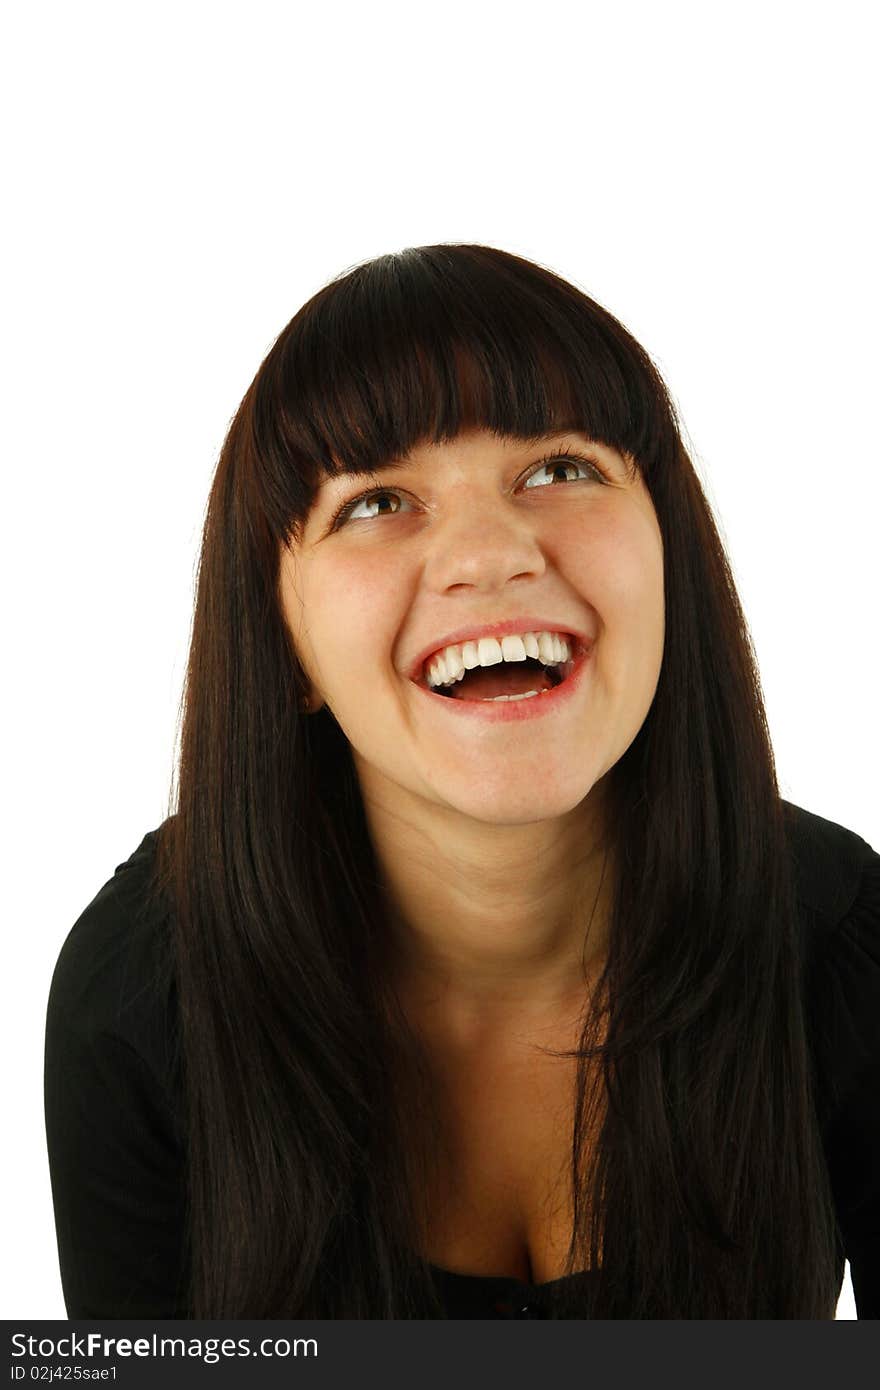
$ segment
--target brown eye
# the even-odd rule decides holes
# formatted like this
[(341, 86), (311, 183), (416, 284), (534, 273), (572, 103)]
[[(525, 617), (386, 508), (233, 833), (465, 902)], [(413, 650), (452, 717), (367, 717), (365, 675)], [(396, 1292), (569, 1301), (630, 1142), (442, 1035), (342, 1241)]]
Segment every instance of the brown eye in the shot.
[[(586, 470), (588, 477), (572, 478), (571, 482), (594, 481), (604, 482), (604, 476), (594, 462), (579, 455), (568, 452), (559, 452), (546, 457), (535, 464), (526, 479), (525, 486), (529, 487), (531, 480), (543, 469), (568, 465), (576, 469)], [(385, 488), (374, 488), (343, 504), (335, 515), (331, 524), (331, 530), (339, 529), (352, 519), (355, 509), (362, 505), (384, 498), (393, 498), (402, 499), (403, 494), (396, 490)], [(359, 521), (374, 520), (383, 515), (393, 515), (398, 513), (386, 510), (373, 515), (353, 519)]]
[[(398, 497), (402, 495), (393, 490), (383, 488), (373, 490), (353, 499), (342, 506), (333, 519), (332, 529), (336, 529), (347, 521), (355, 509), (363, 503), (367, 503), (385, 497)], [(390, 514), (386, 512), (381, 512), (376, 515), (358, 519), (363, 520), (372, 520), (383, 514)]]
[[(554, 469), (567, 465), (577, 468), (585, 469), (596, 479), (603, 481), (603, 477), (596, 464), (589, 460), (576, 455), (563, 453), (550, 456), (540, 461), (529, 475), (525, 485), (527, 488), (530, 484), (531, 479), (538, 475), (542, 469), (550, 468)], [(571, 481), (582, 481), (576, 478)]]

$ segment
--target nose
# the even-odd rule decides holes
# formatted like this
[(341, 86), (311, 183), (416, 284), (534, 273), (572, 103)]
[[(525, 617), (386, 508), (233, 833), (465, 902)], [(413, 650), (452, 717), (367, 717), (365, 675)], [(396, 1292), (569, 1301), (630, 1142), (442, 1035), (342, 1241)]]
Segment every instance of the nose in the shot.
[(512, 578), (542, 575), (547, 567), (544, 538), (535, 519), (516, 514), (512, 503), (504, 499), (476, 499), (471, 495), (462, 498), (457, 509), (453, 509), (431, 529), (424, 569), (425, 579), (429, 586), (439, 591), (446, 591), (461, 584), (483, 589), (499, 588)]

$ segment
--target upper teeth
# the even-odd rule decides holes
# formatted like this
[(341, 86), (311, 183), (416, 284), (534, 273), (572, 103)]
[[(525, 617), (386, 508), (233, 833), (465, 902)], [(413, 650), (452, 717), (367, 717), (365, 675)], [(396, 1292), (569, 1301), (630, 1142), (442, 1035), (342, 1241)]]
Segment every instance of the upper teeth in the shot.
[(568, 639), (559, 633), (537, 632), (504, 636), (499, 640), (489, 637), (446, 647), (434, 654), (426, 664), (426, 678), (429, 686), (451, 685), (462, 678), (466, 670), (506, 662), (524, 661), (528, 656), (537, 659), (546, 665), (556, 665), (571, 660), (571, 648)]

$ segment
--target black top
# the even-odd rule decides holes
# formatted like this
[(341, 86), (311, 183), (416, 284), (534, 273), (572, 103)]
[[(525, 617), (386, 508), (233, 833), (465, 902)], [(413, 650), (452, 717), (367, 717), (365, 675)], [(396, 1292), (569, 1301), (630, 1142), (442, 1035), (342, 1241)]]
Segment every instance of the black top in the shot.
[[(173, 1081), (171, 995), (151, 988), (165, 963), (160, 911), (148, 905), (144, 891), (157, 834), (152, 830), (85, 909), (66, 938), (55, 968), (48, 1003), (45, 1063), (46, 1129), (62, 1282), (70, 1319), (186, 1317), (182, 1296), (183, 1184), (179, 1101)], [(834, 1100), (822, 1135), (859, 1318), (880, 1318), (880, 856), (857, 834), (787, 803), (801, 907), (816, 987), (809, 992), (808, 1017), (823, 1092)], [(433, 1268), (449, 1316), (457, 1318), (547, 1317), (558, 1280), (535, 1287), (509, 1278), (471, 1276)], [(571, 1279), (601, 1278), (600, 1272), (584, 1271)]]

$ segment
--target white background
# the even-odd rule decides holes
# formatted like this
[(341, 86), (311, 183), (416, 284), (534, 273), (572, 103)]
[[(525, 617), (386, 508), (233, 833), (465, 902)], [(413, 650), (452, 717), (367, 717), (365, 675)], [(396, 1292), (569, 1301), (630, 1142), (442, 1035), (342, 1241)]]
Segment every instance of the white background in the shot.
[[(616, 313), (653, 356), (668, 381), (729, 548), (760, 661), (784, 796), (880, 844), (877, 743), (877, 475), (876, 76), (870, 4), (750, 3), (438, 4), (31, 3), (7, 8), (0, 85), (5, 146), (2, 555), (6, 668), (5, 682), (5, 1092), (3, 1317), (63, 1318), (42, 1113), (42, 1053), (47, 989), (62, 939), (100, 886), (165, 814), (203, 508), (228, 421), (272, 341), (299, 306), (336, 273), (375, 254), (438, 241), (481, 241), (536, 259), (571, 280)], [(848, 1274), (837, 1316), (855, 1317)]]

